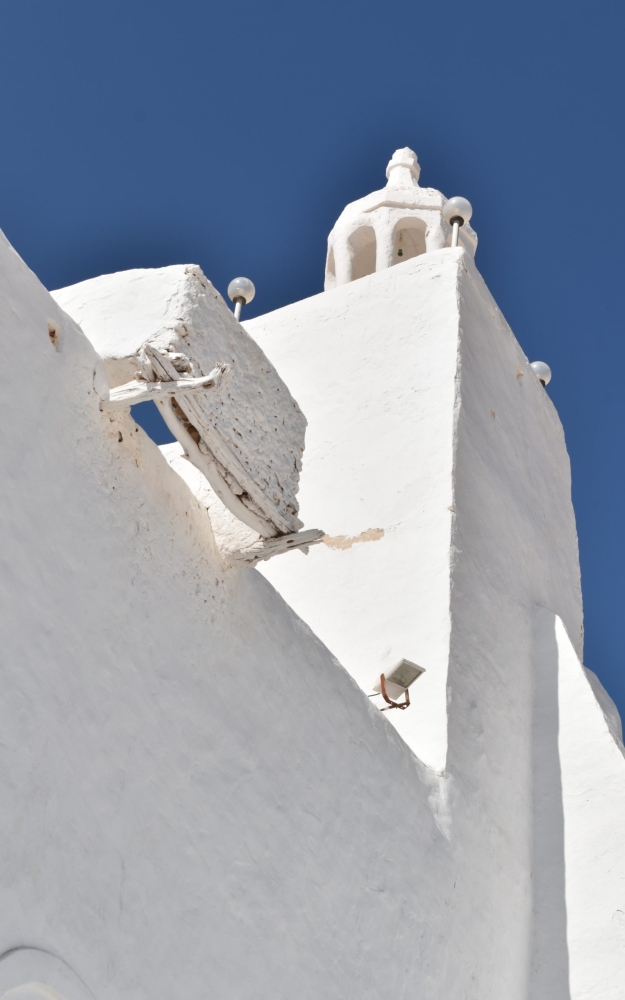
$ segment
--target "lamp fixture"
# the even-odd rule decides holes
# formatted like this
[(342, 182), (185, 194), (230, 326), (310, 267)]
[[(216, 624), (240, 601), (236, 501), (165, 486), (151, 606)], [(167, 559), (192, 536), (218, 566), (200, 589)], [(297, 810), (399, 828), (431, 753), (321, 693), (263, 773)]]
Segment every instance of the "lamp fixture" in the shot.
[(539, 361), (535, 361), (530, 364), (531, 369), (544, 387), (551, 381), (552, 375), (551, 369), (545, 362)]
[(239, 277), (234, 279), (229, 283), (227, 291), (229, 298), (234, 302), (234, 316), (239, 321), (242, 306), (250, 303), (253, 299), (255, 295), (255, 287), (253, 283), (250, 279), (243, 277)]
[(472, 207), (469, 201), (462, 197), (456, 196), (447, 200), (443, 208), (443, 217), (448, 223), (452, 225), (452, 231), (451, 248), (458, 246), (459, 227), (469, 222), (472, 216)]
[[(381, 674), (379, 680), (374, 686), (374, 693), (368, 697), (381, 695), (388, 704), (381, 711), (387, 711), (392, 708), (405, 709), (410, 706), (410, 701), (408, 689), (426, 670), (410, 660), (404, 658), (394, 667), (389, 672)], [(405, 701), (397, 701), (403, 695)]]

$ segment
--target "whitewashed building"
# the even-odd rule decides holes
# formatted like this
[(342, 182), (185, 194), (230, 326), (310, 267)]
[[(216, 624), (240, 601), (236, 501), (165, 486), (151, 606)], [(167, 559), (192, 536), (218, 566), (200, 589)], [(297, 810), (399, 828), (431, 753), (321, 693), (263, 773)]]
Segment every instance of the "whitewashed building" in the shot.
[[(476, 234), (467, 222), (453, 233), (441, 192), (420, 187), (417, 157), (405, 148), (390, 159), (385, 188), (347, 207), (329, 237), (325, 292), (241, 325), (197, 266), (181, 266), (104, 276), (49, 294), (3, 237), (0, 247), (0, 328), (12, 362), (2, 397), (0, 794), (0, 997), (4, 1000), (266, 1000), (622, 1000), (625, 991), (625, 763), (619, 715), (595, 676), (582, 666), (582, 602), (569, 464), (562, 428), (554, 407), (475, 267)], [(179, 443), (159, 448), (135, 425), (130, 404), (154, 399)]]

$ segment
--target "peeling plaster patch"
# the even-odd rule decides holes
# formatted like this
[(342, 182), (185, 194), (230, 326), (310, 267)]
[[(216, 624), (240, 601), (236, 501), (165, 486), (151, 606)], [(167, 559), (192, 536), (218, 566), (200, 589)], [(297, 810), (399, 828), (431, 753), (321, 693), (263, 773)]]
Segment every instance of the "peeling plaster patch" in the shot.
[(359, 536), (345, 536), (343, 535), (331, 537), (326, 535), (320, 540), (327, 546), (334, 549), (349, 549), (355, 544), (363, 542), (374, 541), (381, 539), (384, 535), (384, 529), (378, 528), (371, 528), (364, 531)]

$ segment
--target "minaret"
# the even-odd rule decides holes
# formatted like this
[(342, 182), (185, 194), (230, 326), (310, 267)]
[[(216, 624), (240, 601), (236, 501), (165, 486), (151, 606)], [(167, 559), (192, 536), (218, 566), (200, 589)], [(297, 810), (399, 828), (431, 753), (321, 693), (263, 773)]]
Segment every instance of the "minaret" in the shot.
[[(329, 267), (326, 292), (245, 324), (277, 366), (309, 420), (299, 500), (310, 522), (324, 527), (328, 538), (306, 558), (293, 557), (262, 569), (369, 694), (381, 673), (405, 658), (427, 670), (415, 686), (409, 712), (388, 711), (389, 718), (423, 760), (442, 770), (447, 759), (454, 625), (471, 609), (469, 626), (485, 657), (490, 640), (508, 638), (519, 652), (521, 637), (529, 627), (527, 606), (540, 602), (560, 614), (581, 653), (582, 615), (576, 531), (570, 495), (569, 463), (560, 422), (552, 403), (476, 269), (473, 259), (477, 238), (470, 226), (461, 227), (461, 247), (447, 247), (452, 231), (443, 216), (445, 196), (430, 188), (420, 188), (417, 156), (402, 148), (389, 161), (386, 187), (346, 207), (330, 234), (328, 258), (336, 264), (336, 288)], [(530, 668), (518, 666), (492, 698), (504, 699)], [(492, 633), (493, 618), (503, 627)]]
[[(407, 147), (396, 151), (387, 166), (386, 175), (388, 180), (386, 187), (348, 205), (337, 221), (328, 239), (325, 286), (327, 290), (390, 267), (421, 255), (450, 245), (451, 227), (443, 218), (442, 211), (446, 199), (438, 190), (419, 187), (420, 168), (416, 154)], [(472, 255), (476, 254), (477, 236), (468, 224), (461, 229), (461, 245)]]

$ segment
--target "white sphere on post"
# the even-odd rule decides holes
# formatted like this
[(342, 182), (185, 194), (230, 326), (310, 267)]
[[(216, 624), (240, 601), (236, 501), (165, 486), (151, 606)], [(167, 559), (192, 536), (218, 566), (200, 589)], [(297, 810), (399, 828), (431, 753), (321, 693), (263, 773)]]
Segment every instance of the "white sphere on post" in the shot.
[(545, 362), (539, 361), (535, 361), (530, 364), (531, 369), (544, 387), (549, 383), (552, 377), (552, 373), (550, 367)]
[(252, 301), (255, 295), (255, 287), (253, 283), (250, 279), (243, 277), (237, 277), (229, 283), (227, 291), (229, 298), (234, 302), (234, 314), (237, 321), (240, 317), (242, 306)]
[(472, 215), (472, 206), (468, 200), (458, 195), (447, 200), (443, 208), (443, 217), (448, 223), (452, 225), (452, 236), (451, 247), (457, 247), (458, 241), (459, 228), (463, 225), (469, 222)]

